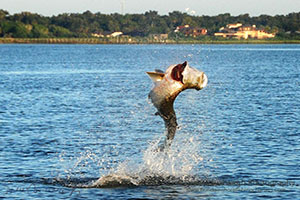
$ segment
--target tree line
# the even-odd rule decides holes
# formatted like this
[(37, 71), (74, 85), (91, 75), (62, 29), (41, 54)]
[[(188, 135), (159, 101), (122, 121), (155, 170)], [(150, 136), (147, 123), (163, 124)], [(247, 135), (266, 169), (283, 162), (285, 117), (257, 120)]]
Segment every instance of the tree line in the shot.
[(222, 14), (215, 16), (195, 16), (177, 11), (170, 12), (168, 15), (159, 15), (157, 11), (149, 11), (142, 14), (128, 14), (122, 15), (117, 13), (111, 14), (93, 13), (89, 11), (82, 13), (65, 13), (50, 17), (28, 12), (24, 12), (11, 15), (6, 10), (0, 10), (0, 37), (25, 38), (50, 38), (54, 37), (63, 38), (82, 38), (91, 37), (93, 33), (102, 34), (119, 31), (126, 35), (133, 36), (147, 37), (151, 34), (157, 34), (168, 33), (170, 37), (178, 37), (174, 31), (176, 27), (188, 24), (192, 27), (199, 27), (208, 29), (208, 35), (212, 35), (227, 24), (240, 22), (244, 24), (255, 25), (259, 28), (271, 33), (277, 33), (277, 37), (300, 39), (300, 12), (273, 16), (263, 15), (252, 17), (248, 14), (232, 16), (228, 13)]

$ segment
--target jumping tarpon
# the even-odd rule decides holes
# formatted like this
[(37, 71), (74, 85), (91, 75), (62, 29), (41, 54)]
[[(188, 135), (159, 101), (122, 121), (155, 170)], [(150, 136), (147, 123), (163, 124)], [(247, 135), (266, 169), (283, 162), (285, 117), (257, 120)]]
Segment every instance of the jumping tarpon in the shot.
[(155, 72), (146, 72), (150, 77), (154, 83), (154, 88), (150, 91), (149, 96), (154, 106), (156, 107), (157, 111), (156, 115), (159, 115), (164, 121), (167, 132), (166, 138), (164, 144), (164, 146), (160, 147), (160, 150), (170, 146), (175, 135), (177, 127), (177, 123), (176, 116), (173, 105), (175, 100), (179, 93), (187, 89), (193, 89), (200, 90), (204, 88), (207, 84), (208, 80), (206, 75), (202, 72), (194, 68), (190, 67), (186, 61), (181, 64), (173, 65), (169, 66), (167, 70), (164, 72), (160, 70), (155, 70)]

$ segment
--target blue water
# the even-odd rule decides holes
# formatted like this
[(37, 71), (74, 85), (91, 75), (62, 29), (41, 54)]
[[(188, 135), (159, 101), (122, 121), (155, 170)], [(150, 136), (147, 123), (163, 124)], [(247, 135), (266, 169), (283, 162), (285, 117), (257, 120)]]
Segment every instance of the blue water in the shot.
[[(199, 199), (256, 199), (260, 198), (273, 199), (300, 199), (300, 45), (0, 45), (0, 198), (15, 199)], [(164, 125), (162, 119), (154, 115), (156, 111), (147, 98), (148, 93), (152, 87), (152, 83), (145, 72), (157, 69), (165, 69), (170, 65), (186, 61), (192, 66), (207, 73), (209, 81), (208, 86), (201, 91), (187, 90), (177, 97), (175, 107), (180, 128), (168, 155), (152, 151), (164, 137)], [(112, 175), (120, 179), (114, 184), (99, 184), (98, 179), (107, 175)]]

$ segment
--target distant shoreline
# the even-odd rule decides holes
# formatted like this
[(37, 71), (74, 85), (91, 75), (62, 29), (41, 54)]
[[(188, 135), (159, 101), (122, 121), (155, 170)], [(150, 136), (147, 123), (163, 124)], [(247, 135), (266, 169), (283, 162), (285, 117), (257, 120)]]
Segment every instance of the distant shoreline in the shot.
[(133, 38), (131, 41), (118, 38), (109, 39), (89, 38), (0, 38), (0, 44), (300, 44), (300, 40), (282, 40), (278, 39), (270, 40), (256, 40), (258, 39), (242, 40), (233, 39), (225, 40), (176, 40), (168, 39), (163, 41), (151, 40), (144, 38)]

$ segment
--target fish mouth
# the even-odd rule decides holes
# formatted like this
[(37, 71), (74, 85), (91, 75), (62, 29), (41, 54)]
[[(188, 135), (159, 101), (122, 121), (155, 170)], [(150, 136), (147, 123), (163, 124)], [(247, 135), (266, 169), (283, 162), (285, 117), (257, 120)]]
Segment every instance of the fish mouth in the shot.
[(202, 73), (201, 78), (200, 77), (198, 78), (202, 81), (199, 81), (198, 86), (194, 89), (199, 90), (200, 90), (207, 86), (208, 80), (207, 75), (206, 77), (205, 73)]
[(203, 73), (203, 77), (201, 87), (202, 88), (206, 87), (208, 83), (208, 79), (206, 75), (206, 74)]

